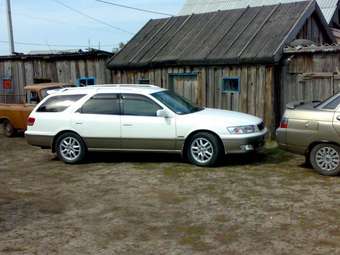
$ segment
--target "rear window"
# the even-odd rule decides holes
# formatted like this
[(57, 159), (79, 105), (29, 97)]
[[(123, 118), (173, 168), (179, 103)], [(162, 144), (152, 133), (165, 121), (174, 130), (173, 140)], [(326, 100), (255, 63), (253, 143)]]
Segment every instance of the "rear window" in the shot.
[(80, 95), (67, 95), (51, 97), (38, 108), (37, 112), (61, 112), (65, 110), (75, 102), (76, 102), (86, 95), (82, 95), (78, 94)]
[(335, 110), (338, 106), (340, 103), (340, 96), (337, 97), (328, 103), (324, 106), (323, 105), (323, 109), (331, 110)]
[(119, 98), (117, 94), (97, 94), (87, 101), (82, 107), (80, 111), (81, 113), (86, 114), (93, 114), (112, 115), (119, 115), (120, 113), (120, 103)]

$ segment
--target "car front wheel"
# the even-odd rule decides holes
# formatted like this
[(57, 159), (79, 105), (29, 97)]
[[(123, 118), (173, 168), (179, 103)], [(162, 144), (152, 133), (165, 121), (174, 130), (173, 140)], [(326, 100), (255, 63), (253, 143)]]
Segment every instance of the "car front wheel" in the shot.
[(59, 136), (56, 142), (56, 151), (59, 159), (69, 164), (75, 164), (80, 162), (84, 159), (86, 152), (86, 147), (83, 141), (79, 135), (72, 133), (66, 133), (60, 136)]
[(189, 144), (187, 148), (187, 155), (190, 162), (195, 165), (202, 166), (214, 166), (217, 162), (221, 153), (221, 149), (219, 145), (218, 139), (212, 134), (208, 133), (198, 133), (193, 136), (190, 140)]
[(330, 176), (335, 176), (339, 174), (340, 172), (340, 147), (336, 145), (330, 144), (319, 144), (314, 147), (311, 151), (310, 156), (310, 161), (314, 169), (318, 171), (321, 175)]

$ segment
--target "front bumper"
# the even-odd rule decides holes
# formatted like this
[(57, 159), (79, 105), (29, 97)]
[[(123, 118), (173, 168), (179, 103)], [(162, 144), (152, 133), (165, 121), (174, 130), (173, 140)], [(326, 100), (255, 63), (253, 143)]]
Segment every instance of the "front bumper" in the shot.
[(226, 138), (222, 139), (224, 146), (225, 150), (225, 154), (238, 154), (245, 153), (253, 151), (258, 151), (262, 149), (264, 147), (267, 131), (259, 134), (252, 135), (247, 137), (240, 137)]

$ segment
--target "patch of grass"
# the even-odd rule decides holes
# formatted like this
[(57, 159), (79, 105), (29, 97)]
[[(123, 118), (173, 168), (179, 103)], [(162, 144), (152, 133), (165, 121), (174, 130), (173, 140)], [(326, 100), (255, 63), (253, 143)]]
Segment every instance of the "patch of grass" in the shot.
[(139, 164), (134, 164), (133, 167), (134, 169), (139, 170), (154, 170), (159, 168), (159, 163), (137, 163)]
[(36, 206), (41, 213), (46, 214), (62, 214), (65, 210), (65, 206), (64, 202), (58, 200), (50, 199), (38, 199), (34, 201), (34, 206)]
[(165, 167), (163, 168), (163, 172), (164, 176), (171, 178), (176, 179), (183, 177), (188, 174), (200, 174), (209, 171), (209, 172), (213, 172), (214, 168), (209, 168), (209, 169), (192, 165), (186, 164), (173, 164), (175, 165)]
[(325, 240), (327, 239), (323, 239), (318, 241), (317, 240), (316, 245), (317, 247), (324, 246), (332, 247), (336, 247), (338, 243), (338, 241), (328, 240), (330, 239)]
[(271, 147), (267, 147), (265, 153), (264, 162), (267, 163), (278, 164), (283, 163), (292, 159), (292, 154), (287, 152), (280, 149), (276, 146), (269, 146)]
[(227, 228), (222, 232), (217, 233), (214, 238), (214, 239), (223, 244), (229, 244), (233, 242), (237, 241), (240, 236), (238, 232), (240, 228), (238, 228), (240, 227), (235, 225)]
[(182, 196), (177, 194), (173, 192), (163, 191), (159, 191), (157, 192), (159, 200), (163, 203), (170, 204), (179, 204), (187, 200), (187, 198), (182, 195)]
[(100, 248), (105, 249), (109, 247), (112, 242), (118, 241), (122, 241), (128, 237), (129, 233), (129, 232), (126, 226), (122, 225), (114, 225), (109, 227), (102, 222), (97, 222), (97, 225), (94, 226), (91, 231), (94, 233), (95, 242)]
[(209, 244), (202, 240), (204, 236), (206, 233), (206, 229), (204, 226), (200, 225), (193, 225), (191, 226), (177, 226), (176, 230), (180, 236), (179, 243), (182, 245), (189, 246), (194, 250), (199, 251), (203, 251), (210, 250), (211, 248)]
[(24, 252), (26, 249), (23, 247), (22, 247), (14, 246), (16, 247), (8, 246), (4, 248), (0, 251), (8, 253), (20, 252)]

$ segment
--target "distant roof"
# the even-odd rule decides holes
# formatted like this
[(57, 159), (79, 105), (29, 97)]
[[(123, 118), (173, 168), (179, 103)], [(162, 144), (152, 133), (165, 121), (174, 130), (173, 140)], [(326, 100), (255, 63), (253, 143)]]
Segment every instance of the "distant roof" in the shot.
[(43, 54), (64, 54), (84, 52), (94, 51), (98, 51), (96, 49), (90, 50), (84, 50), (84, 51), (80, 49), (68, 49), (66, 50), (38, 50), (30, 51), (26, 54), (32, 55)]
[(85, 50), (77, 49), (79, 50), (67, 50), (39, 51), (34, 51), (30, 52), (27, 54), (21, 53), (17, 53), (13, 55), (10, 55), (0, 56), (0, 61), (3, 60), (16, 60), (37, 59), (76, 59), (80, 58), (107, 57), (112, 57), (113, 53), (105, 51), (95, 49)]
[(316, 13), (324, 27), (325, 33), (330, 42), (334, 42), (334, 38), (330, 32), (320, 10), (314, 2), (299, 2), (261, 7), (257, 7), (200, 14), (174, 17), (149, 21), (121, 51), (110, 60), (108, 66), (112, 68), (132, 68), (171, 65), (198, 65), (252, 63), (276, 63), (281, 59), (282, 50), (286, 43), (294, 39), (301, 30), (305, 22), (312, 13)]
[[(248, 6), (253, 7), (257, 6), (270, 5), (281, 3), (300, 2), (306, 0), (187, 0), (179, 14), (180, 15), (188, 15), (194, 13), (203, 13), (215, 11), (220, 10), (229, 10), (234, 9), (245, 8)], [(337, 8), (339, 0), (316, 0), (328, 24), (330, 23), (333, 16)]]
[(25, 86), (25, 90), (33, 90), (37, 91), (42, 89), (57, 88), (69, 87), (73, 87), (75, 85), (70, 85), (63, 83), (41, 83), (39, 84), (34, 84)]

